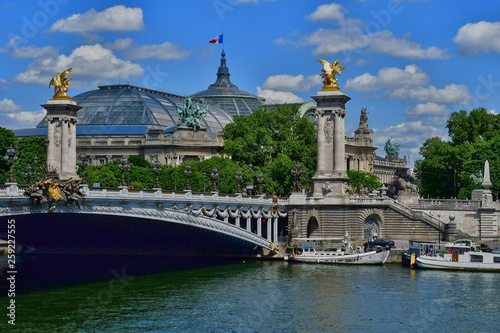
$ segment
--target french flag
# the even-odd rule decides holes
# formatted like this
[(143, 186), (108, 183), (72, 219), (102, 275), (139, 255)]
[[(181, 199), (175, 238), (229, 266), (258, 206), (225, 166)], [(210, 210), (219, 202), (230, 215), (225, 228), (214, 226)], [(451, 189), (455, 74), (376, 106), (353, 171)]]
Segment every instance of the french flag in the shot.
[(223, 34), (222, 34), (217, 37), (209, 41), (209, 43), (216, 44), (224, 43), (223, 42)]

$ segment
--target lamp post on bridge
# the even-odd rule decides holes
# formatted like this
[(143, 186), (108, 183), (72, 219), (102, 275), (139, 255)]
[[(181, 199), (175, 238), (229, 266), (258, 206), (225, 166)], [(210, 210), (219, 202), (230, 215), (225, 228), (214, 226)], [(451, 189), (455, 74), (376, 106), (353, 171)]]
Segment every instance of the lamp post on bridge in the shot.
[(262, 172), (261, 174), (260, 170), (257, 176), (257, 180), (258, 186), (257, 191), (258, 193), (256, 194), (261, 195), (262, 193), (261, 184), (263, 183)]
[(206, 188), (205, 184), (207, 183), (205, 183), (206, 177), (206, 173), (204, 170), (203, 174), (204, 184), (203, 192), (205, 193), (206, 192)]
[(216, 193), (218, 192), (217, 187), (217, 186), (216, 182), (219, 176), (218, 170), (215, 166), (212, 170), (211, 177), (213, 181), (213, 183), (212, 192)]
[(236, 172), (236, 174), (235, 178), (237, 181), (237, 194), (240, 194), (241, 192), (241, 187), (240, 183), (242, 179), (241, 172), (241, 171), (239, 168)]
[[(82, 169), (82, 173), (81, 184), (86, 184), (85, 176), (84, 171), (85, 169), (89, 164), (87, 157), (85, 153), (81, 153), (79, 157), (79, 165)], [(36, 174), (36, 169), (35, 172)]]
[(34, 179), (35, 183), (38, 181), (37, 176), (37, 168), (38, 158), (37, 154), (35, 154), (34, 159)]
[(187, 163), (185, 167), (185, 169), (184, 173), (186, 176), (186, 180), (185, 191), (191, 191), (190, 185), (189, 182), (189, 178), (192, 172), (191, 173), (191, 168), (189, 163)]
[(155, 189), (157, 189), (161, 190), (161, 186), (159, 182), (159, 175), (161, 172), (161, 164), (158, 159), (154, 162), (154, 166), (153, 170), (156, 175), (156, 179), (155, 186), (154, 184)]
[(303, 175), (304, 171), (305, 170), (301, 170), (301, 166), (298, 160), (295, 165), (295, 168), (297, 169), (293, 169), (291, 172), (295, 179), (293, 186), (294, 187), (294, 191), (299, 192), (302, 190), (302, 186), (300, 178)]
[(27, 164), (26, 169), (27, 170), (25, 174), (27, 178), (27, 185), (30, 186), (31, 184), (31, 178), (32, 174), (31, 169), (31, 165), (29, 164)]
[(124, 155), (120, 160), (119, 168), (122, 172), (121, 179), (120, 188), (126, 188), (127, 186), (125, 180), (124, 173), (126, 169), (127, 165), (127, 159)]
[(8, 178), (6, 183), (9, 184), (15, 184), (16, 180), (13, 174), (12, 168), (18, 159), (17, 155), (16, 157), (16, 152), (12, 145), (12, 143), (8, 149), (7, 148), (6, 154), (4, 157), (6, 163), (10, 165)]
[(178, 157), (175, 153), (174, 155), (174, 193), (177, 189), (177, 182), (176, 175), (177, 159)]

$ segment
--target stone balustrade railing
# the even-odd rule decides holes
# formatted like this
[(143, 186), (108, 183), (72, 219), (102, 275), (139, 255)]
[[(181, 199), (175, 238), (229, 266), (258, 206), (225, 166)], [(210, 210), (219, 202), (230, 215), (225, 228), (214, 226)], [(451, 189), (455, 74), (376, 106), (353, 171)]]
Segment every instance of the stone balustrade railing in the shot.
[[(286, 206), (288, 202), (286, 199), (276, 199), (275, 203), (271, 197), (238, 195), (232, 194), (208, 193), (200, 193), (188, 191), (179, 192), (155, 190), (144, 190), (112, 188), (94, 188), (84, 187), (84, 191), (87, 197), (125, 197), (131, 199), (151, 198), (152, 199), (188, 199), (194, 201), (216, 201), (226, 203), (252, 203), (257, 204)], [(0, 186), (0, 197), (14, 197), (23, 196), (24, 190), (27, 186)]]
[(453, 210), (476, 210), (482, 206), (481, 200), (469, 200), (447, 199), (420, 199), (418, 202), (418, 207), (421, 209), (432, 209)]

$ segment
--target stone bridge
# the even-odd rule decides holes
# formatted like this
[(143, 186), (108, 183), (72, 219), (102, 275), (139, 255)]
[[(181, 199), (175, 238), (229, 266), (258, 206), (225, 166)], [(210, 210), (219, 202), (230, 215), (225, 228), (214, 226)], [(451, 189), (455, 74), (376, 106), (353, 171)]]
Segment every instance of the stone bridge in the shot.
[(273, 255), (279, 251), (279, 236), (286, 228), (286, 212), (282, 209), (286, 202), (270, 198), (235, 195), (221, 195), (217, 193), (167, 192), (147, 190), (107, 189), (91, 189), (84, 187), (86, 195), (80, 202), (81, 208), (61, 202), (57, 203), (52, 213), (46, 204), (33, 208), (30, 201), (23, 195), (23, 189), (16, 186), (0, 188), (0, 239), (7, 239), (8, 220), (15, 219), (16, 243), (24, 245), (25, 250), (37, 252), (129, 253), (134, 254), (159, 254), (196, 255), (200, 253), (210, 256), (240, 256)]

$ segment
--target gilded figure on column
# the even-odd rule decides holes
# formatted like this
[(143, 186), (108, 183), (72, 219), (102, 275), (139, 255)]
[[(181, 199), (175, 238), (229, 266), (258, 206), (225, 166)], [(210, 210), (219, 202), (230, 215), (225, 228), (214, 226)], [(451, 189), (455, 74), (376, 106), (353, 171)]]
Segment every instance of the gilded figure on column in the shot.
[[(72, 78), (71, 73), (72, 69), (71, 67), (66, 70), (62, 72), (57, 73), (51, 80), (49, 84), (49, 88), (54, 85), (54, 91), (55, 93), (52, 99), (59, 100), (72, 100), (71, 97), (66, 94), (69, 86), (72, 86), (69, 82)], [(68, 74), (70, 75), (68, 79)]]
[(322, 91), (340, 91), (338, 84), (338, 80), (334, 75), (341, 75), (340, 70), (346, 70), (345, 66), (339, 65), (339, 60), (335, 60), (331, 65), (328, 61), (319, 59), (321, 60), (317, 60), (322, 63), (323, 67), (321, 77), (323, 78), (323, 82), (324, 86), (323, 85)]

